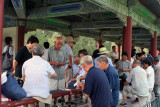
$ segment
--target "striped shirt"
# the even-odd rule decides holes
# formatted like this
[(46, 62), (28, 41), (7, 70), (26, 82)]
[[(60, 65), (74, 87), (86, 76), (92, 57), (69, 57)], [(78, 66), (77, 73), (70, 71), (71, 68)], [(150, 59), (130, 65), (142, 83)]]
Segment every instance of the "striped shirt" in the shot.
[[(50, 48), (48, 52), (48, 61), (57, 61), (62, 63), (66, 63), (67, 61), (67, 57), (68, 59), (67, 55), (62, 48), (60, 49), (58, 53), (57, 52), (56, 48), (54, 47), (56, 46), (54, 46)], [(58, 76), (52, 79), (57, 79), (55, 80), (60, 79), (64, 79), (64, 74), (65, 76), (64, 71), (64, 66), (56, 66), (52, 65), (52, 66), (55, 71), (57, 75)]]
[[(119, 67), (123, 69), (131, 69), (131, 65), (130, 61), (126, 60), (126, 62), (123, 62), (123, 60), (119, 60), (117, 64), (117, 67)], [(128, 72), (119, 70), (118, 72), (120, 77), (121, 76), (124, 74), (126, 74), (127, 77), (129, 74), (129, 70)]]
[[(67, 56), (71, 54), (72, 56), (72, 65), (73, 63), (73, 53), (71, 48), (67, 43), (61, 48), (66, 52)], [(65, 70), (68, 66), (69, 62), (69, 56), (68, 58), (66, 66), (65, 64)]]

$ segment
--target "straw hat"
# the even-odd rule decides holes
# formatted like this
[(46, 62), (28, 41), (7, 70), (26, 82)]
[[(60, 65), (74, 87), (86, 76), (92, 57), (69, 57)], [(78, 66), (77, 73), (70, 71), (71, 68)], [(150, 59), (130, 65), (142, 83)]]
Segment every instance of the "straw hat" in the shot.
[(107, 53), (107, 49), (104, 47), (100, 48), (99, 51), (100, 53), (97, 54), (106, 54)]
[(75, 44), (73, 37), (69, 36), (66, 38), (66, 42), (73, 42)]

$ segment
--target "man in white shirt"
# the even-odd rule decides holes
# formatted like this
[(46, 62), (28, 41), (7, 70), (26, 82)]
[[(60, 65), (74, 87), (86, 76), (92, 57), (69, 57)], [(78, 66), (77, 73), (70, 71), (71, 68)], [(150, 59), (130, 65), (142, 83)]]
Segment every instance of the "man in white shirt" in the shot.
[[(133, 63), (133, 68), (128, 76), (123, 89), (123, 102), (121, 104), (122, 106), (126, 106), (127, 104), (127, 94), (130, 93), (136, 95), (137, 95), (137, 96), (139, 100), (139, 106), (137, 107), (142, 107), (146, 104), (147, 98), (147, 97), (149, 94), (149, 89), (147, 79), (145, 70), (140, 67), (141, 63), (139, 60), (135, 60)], [(133, 84), (130, 87), (129, 83)]]
[(154, 85), (154, 71), (151, 65), (151, 61), (147, 58), (148, 59), (143, 60), (143, 66), (147, 74), (147, 77), (149, 89), (149, 94), (147, 100), (148, 104), (151, 100), (151, 93), (153, 89)]
[(153, 64), (154, 63), (155, 79), (154, 89), (155, 95), (157, 98), (160, 94), (160, 65), (159, 58), (157, 57), (155, 57), (154, 60)]
[(110, 57), (112, 60), (113, 63), (115, 59), (119, 59), (119, 54), (116, 50), (116, 46), (112, 46), (112, 52), (110, 53)]
[[(52, 98), (51, 93), (50, 95), (49, 80), (48, 75), (53, 78), (57, 76), (54, 70), (48, 62), (41, 58), (41, 55), (42, 57), (44, 51), (42, 47), (42, 46), (38, 45), (38, 44), (33, 47), (32, 54), (33, 57), (25, 62), (22, 67), (22, 77), (24, 81), (23, 89), (26, 91), (27, 95), (27, 97), (32, 97), (44, 103), (51, 104)], [(33, 104), (29, 104), (29, 107), (35, 105)]]

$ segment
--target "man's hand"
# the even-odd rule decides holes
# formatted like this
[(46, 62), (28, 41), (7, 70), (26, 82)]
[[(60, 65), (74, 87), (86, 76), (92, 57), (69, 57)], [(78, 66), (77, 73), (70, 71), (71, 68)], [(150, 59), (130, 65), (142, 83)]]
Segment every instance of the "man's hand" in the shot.
[(70, 80), (72, 81), (70, 82), (75, 82), (76, 80), (76, 78), (74, 78)]
[(58, 66), (62, 66), (66, 65), (66, 63), (58, 63)]
[(124, 86), (127, 86), (129, 84), (126, 80), (126, 82), (124, 82)]
[(58, 66), (58, 62), (56, 61), (53, 61), (49, 62), (51, 65)]
[(13, 76), (15, 75), (15, 70), (10, 74)]

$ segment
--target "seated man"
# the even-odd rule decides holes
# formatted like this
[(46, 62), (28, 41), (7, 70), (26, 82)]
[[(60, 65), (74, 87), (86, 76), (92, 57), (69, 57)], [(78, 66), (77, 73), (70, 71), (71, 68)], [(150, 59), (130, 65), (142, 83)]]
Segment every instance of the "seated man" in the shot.
[[(27, 97), (32, 97), (36, 99), (41, 102), (49, 104), (51, 104), (52, 100), (52, 97), (50, 93), (49, 85), (48, 74), (51, 77), (55, 77), (57, 76), (54, 70), (48, 62), (41, 58), (42, 54), (43, 56), (44, 51), (43, 47), (37, 44), (33, 47), (32, 54), (33, 57), (25, 62), (22, 67), (22, 77), (24, 81), (24, 83), (23, 87), (27, 94)], [(29, 107), (35, 107), (35, 104), (29, 104)]]
[[(140, 67), (141, 63), (139, 60), (135, 60), (133, 63), (133, 68), (127, 78), (125, 84), (125, 86), (124, 86), (122, 94), (123, 94), (123, 102), (119, 105), (123, 106), (127, 106), (127, 94), (129, 93), (134, 95), (138, 95), (137, 96), (139, 100), (139, 106), (137, 107), (142, 107), (146, 104), (147, 98), (147, 97), (149, 94), (149, 89), (148, 85), (147, 78), (145, 70)], [(129, 83), (133, 84), (130, 87)]]
[[(83, 68), (81, 67), (83, 66), (79, 66), (80, 62), (80, 58), (78, 57), (74, 57), (73, 71), (74, 77), (71, 81), (72, 82), (69, 82), (68, 86), (69, 88), (74, 87), (75, 82), (76, 84), (76, 79), (77, 77), (81, 77), (85, 75), (85, 72)], [(82, 80), (83, 82), (85, 81), (83, 80)]]

